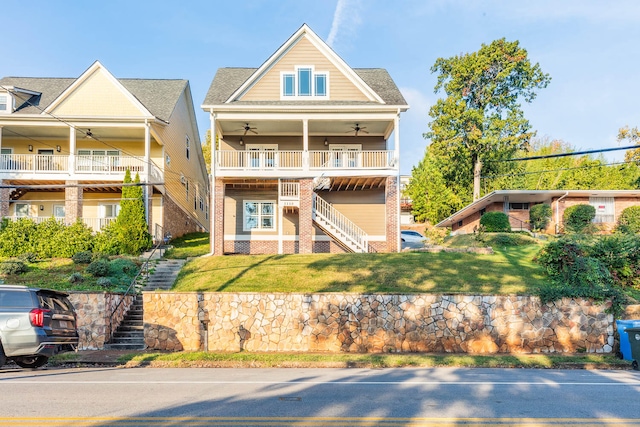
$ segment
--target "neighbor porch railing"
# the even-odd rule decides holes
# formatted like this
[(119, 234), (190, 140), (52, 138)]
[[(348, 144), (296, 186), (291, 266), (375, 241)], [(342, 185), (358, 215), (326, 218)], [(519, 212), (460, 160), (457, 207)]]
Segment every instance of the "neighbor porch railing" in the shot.
[(0, 170), (7, 172), (54, 172), (61, 173), (68, 172), (68, 156), (64, 155), (23, 154), (2, 154), (0, 157)]
[(288, 151), (226, 150), (218, 150), (216, 154), (216, 162), (217, 168), (224, 169), (251, 170), (273, 170), (277, 169), (302, 170), (307, 164), (310, 169), (388, 169), (395, 167), (394, 156), (394, 151), (390, 150), (358, 151), (332, 151), (328, 150), (316, 151)]

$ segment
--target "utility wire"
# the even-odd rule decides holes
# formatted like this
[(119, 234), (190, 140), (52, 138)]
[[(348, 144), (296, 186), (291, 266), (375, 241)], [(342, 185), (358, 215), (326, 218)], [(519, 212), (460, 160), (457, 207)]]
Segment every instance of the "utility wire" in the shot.
[(633, 145), (629, 146), (617, 147), (612, 148), (600, 149), (583, 151), (575, 152), (552, 154), (548, 155), (543, 155), (528, 157), (506, 159), (494, 160), (487, 160), (487, 162), (508, 162), (523, 161), (543, 159), (552, 158), (565, 157), (579, 155), (592, 154), (599, 153), (622, 150), (636, 149), (640, 149), (640, 145)]
[(603, 164), (591, 165), (585, 165), (572, 167), (552, 169), (538, 171), (534, 171), (514, 173), (498, 175), (493, 175), (483, 176), (480, 178), (486, 179), (490, 179), (504, 177), (518, 176), (536, 174), (564, 171), (580, 169), (585, 169), (592, 168), (613, 166), (627, 164), (632, 164), (637, 163), (634, 161), (624, 161), (620, 162), (608, 163)]

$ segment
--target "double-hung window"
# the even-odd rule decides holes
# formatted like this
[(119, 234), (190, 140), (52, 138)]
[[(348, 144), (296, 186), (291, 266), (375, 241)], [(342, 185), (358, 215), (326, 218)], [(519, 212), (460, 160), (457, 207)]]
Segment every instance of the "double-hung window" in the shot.
[(265, 230), (272, 231), (276, 230), (275, 219), (275, 201), (244, 201), (244, 212), (243, 231), (259, 230)]
[(328, 72), (316, 72), (313, 66), (295, 66), (295, 72), (284, 72), (281, 74), (282, 94), (281, 99), (298, 98), (328, 98)]
[(0, 114), (4, 114), (9, 112), (9, 96), (5, 94), (0, 94)]

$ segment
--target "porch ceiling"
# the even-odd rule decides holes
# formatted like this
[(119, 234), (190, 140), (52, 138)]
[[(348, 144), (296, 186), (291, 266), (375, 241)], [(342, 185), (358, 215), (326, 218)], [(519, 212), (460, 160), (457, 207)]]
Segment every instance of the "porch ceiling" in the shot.
[[(39, 142), (38, 140), (49, 139), (69, 141), (69, 128), (65, 126), (48, 126), (44, 125), (36, 126), (3, 125), (2, 133), (5, 139), (14, 139)], [(100, 127), (88, 125), (81, 127), (77, 127), (76, 134), (76, 139), (78, 143), (92, 140), (87, 135), (88, 132), (92, 134), (94, 140), (110, 140), (127, 141), (125, 140), (137, 141), (144, 140), (144, 130), (141, 126), (135, 127), (116, 126)]]
[[(308, 129), (309, 135), (316, 136), (355, 136), (354, 128), (357, 124), (363, 130), (358, 133), (358, 136), (384, 136), (392, 125), (394, 124), (388, 120), (332, 120), (310, 119)], [(302, 135), (303, 131), (302, 120), (268, 120), (264, 119), (252, 120), (249, 119), (245, 120), (220, 120), (218, 123), (222, 131), (223, 135), (245, 135), (245, 127), (248, 124), (251, 130), (247, 131), (246, 135), (261, 135), (265, 136), (270, 135)]]
[(276, 179), (269, 180), (261, 179), (252, 179), (239, 178), (235, 179), (225, 179), (226, 188), (233, 189), (257, 189), (278, 190), (278, 180)]
[(330, 186), (328, 190), (331, 191), (349, 191), (368, 190), (378, 188), (384, 188), (386, 180), (386, 177), (332, 177)]

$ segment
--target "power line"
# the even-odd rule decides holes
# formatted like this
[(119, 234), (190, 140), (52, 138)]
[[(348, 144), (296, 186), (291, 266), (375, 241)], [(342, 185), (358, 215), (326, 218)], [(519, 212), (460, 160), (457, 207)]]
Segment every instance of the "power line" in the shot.
[(590, 165), (585, 165), (572, 167), (552, 169), (538, 171), (534, 171), (514, 173), (498, 175), (483, 176), (480, 178), (487, 179), (491, 179), (503, 177), (518, 176), (536, 174), (564, 171), (580, 169), (584, 169), (600, 167), (604, 167), (620, 165), (627, 164), (634, 164), (636, 161), (621, 161), (623, 162), (606, 163), (602, 164)]
[(628, 146), (609, 148), (604, 149), (590, 150), (575, 152), (553, 154), (528, 157), (506, 159), (494, 160), (486, 160), (489, 162), (506, 162), (523, 161), (543, 159), (581, 155), (600, 153), (613, 151), (633, 149), (640, 149), (640, 145), (631, 145), (633, 146)]

